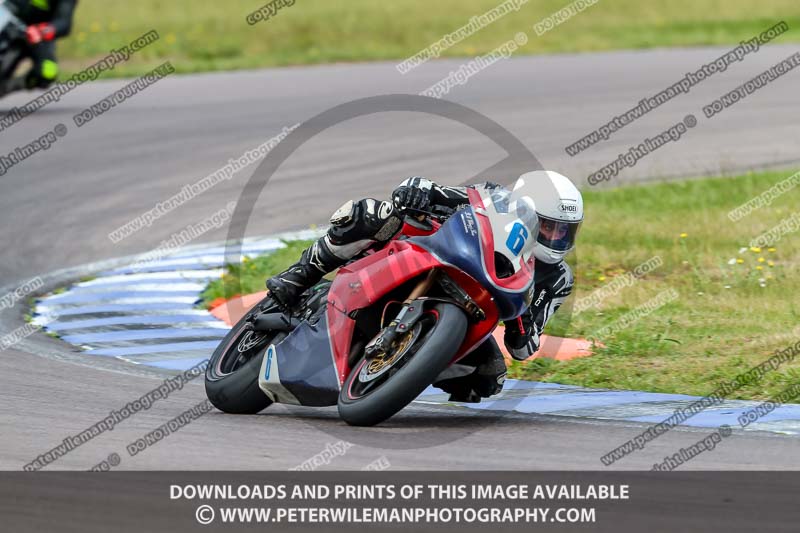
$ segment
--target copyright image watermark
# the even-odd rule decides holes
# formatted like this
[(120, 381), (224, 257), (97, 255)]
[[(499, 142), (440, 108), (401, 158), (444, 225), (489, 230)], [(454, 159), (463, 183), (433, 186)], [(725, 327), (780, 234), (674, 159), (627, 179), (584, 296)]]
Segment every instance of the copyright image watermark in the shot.
[(737, 419), (741, 427), (744, 428), (764, 417), (770, 414), (782, 405), (790, 402), (800, 396), (800, 384), (792, 384), (777, 395), (771, 400), (762, 403), (742, 413)]
[(584, 11), (597, 3), (601, 0), (576, 0), (558, 11), (553, 13), (534, 25), (534, 31), (538, 37), (544, 34), (567, 21), (574, 16)]
[(663, 291), (651, 299), (630, 311), (626, 313), (609, 325), (599, 329), (589, 336), (591, 338), (602, 339), (625, 329), (646, 316), (651, 314), (660, 308), (678, 299), (680, 294), (673, 288), (670, 288)]
[(73, 116), (73, 120), (77, 127), (81, 127), (126, 101), (142, 91), (153, 85), (167, 76), (175, 72), (175, 70), (171, 63), (167, 61), (146, 74), (142, 76), (88, 108)]
[(254, 11), (248, 14), (245, 21), (251, 26), (263, 21), (268, 20), (277, 14), (279, 10), (285, 7), (290, 7), (295, 4), (296, 0), (273, 0)]
[(588, 183), (595, 186), (603, 181), (609, 181), (612, 177), (617, 176), (622, 169), (634, 167), (642, 159), (670, 142), (677, 142), (691, 128), (695, 127), (697, 123), (696, 116), (689, 114), (682, 121), (673, 125), (659, 134), (652, 138), (647, 138), (637, 146), (630, 147), (626, 153), (619, 154), (618, 158), (588, 176)]
[(741, 101), (743, 99), (759, 90), (788, 73), (800, 65), (800, 52), (796, 52), (773, 66), (707, 105), (702, 107), (704, 114), (707, 118), (711, 118), (719, 113)]
[(772, 356), (758, 365), (720, 384), (712, 393), (697, 400), (687, 406), (676, 409), (671, 416), (659, 423), (653, 425), (601, 457), (601, 462), (607, 467), (637, 450), (642, 450), (650, 442), (699, 413), (711, 407), (719, 405), (729, 396), (741, 388), (758, 382), (768, 373), (795, 359), (800, 352), (800, 340), (782, 350), (776, 350)]
[(770, 206), (775, 199), (790, 191), (800, 184), (800, 171), (791, 176), (777, 183), (764, 192), (745, 203), (730, 211), (727, 215), (731, 221), (737, 222), (760, 208)]
[(335, 457), (342, 456), (354, 445), (347, 441), (341, 440), (334, 443), (328, 443), (323, 450), (300, 464), (289, 469), (291, 471), (312, 471), (322, 466), (330, 464)]
[(0, 119), (0, 132), (4, 131), (24, 118), (51, 103), (56, 102), (77, 87), (87, 82), (96, 80), (103, 72), (113, 70), (116, 66), (128, 60), (132, 54), (145, 48), (159, 39), (158, 32), (152, 29), (119, 49), (113, 50), (107, 55), (93, 64), (73, 75), (68, 79), (55, 85), (33, 100), (22, 106), (13, 108)]
[(395, 66), (400, 74), (405, 74), (432, 59), (440, 57), (441, 53), (510, 13), (518, 11), (528, 0), (507, 0), (500, 4), (480, 15), (471, 17), (468, 23), (450, 33), (446, 34), (438, 40)]
[(218, 184), (231, 179), (239, 172), (246, 169), (262, 159), (300, 124), (296, 124), (290, 127), (284, 127), (280, 133), (261, 144), (245, 152), (235, 159), (229, 159), (228, 163), (215, 171), (194, 183), (186, 185), (176, 194), (111, 232), (108, 237), (115, 244), (145, 228), (149, 228), (157, 220), (211, 189)]
[(765, 44), (787, 31), (789, 27), (786, 22), (781, 21), (748, 40), (741, 41), (739, 45), (693, 72), (689, 72), (682, 78), (665, 89), (649, 97), (643, 99), (635, 106), (622, 113), (570, 145), (563, 148), (569, 156), (575, 156), (597, 143), (607, 139), (613, 134), (655, 109), (682, 94), (688, 93), (693, 87), (715, 74), (726, 71), (733, 63), (740, 62), (748, 55), (756, 52)]
[(681, 448), (675, 453), (670, 456), (665, 456), (663, 462), (654, 464), (650, 471), (671, 471), (687, 463), (702, 453), (708, 451), (713, 451), (722, 440), (728, 437), (733, 433), (729, 425), (723, 425), (702, 439), (687, 448)]
[(362, 471), (382, 471), (387, 470), (391, 468), (391, 464), (388, 458), (384, 455), (373, 461), (361, 468)]
[(200, 418), (204, 415), (213, 410), (213, 406), (207, 398), (162, 425), (126, 446), (126, 452), (132, 457), (144, 451), (149, 447), (154, 445)]
[(89, 471), (96, 472), (102, 472), (109, 471), (113, 468), (119, 466), (121, 463), (121, 459), (118, 453), (110, 453), (108, 457), (99, 463), (90, 468)]
[(609, 298), (620, 293), (624, 288), (632, 286), (636, 281), (663, 265), (663, 259), (659, 256), (655, 256), (637, 266), (631, 271), (616, 277), (609, 283), (597, 289), (590, 294), (576, 300), (573, 309), (573, 313), (578, 314), (592, 307), (598, 306)]
[(449, 93), (452, 88), (466, 84), (470, 78), (474, 76), (483, 70), (500, 61), (509, 57), (521, 46), (527, 43), (528, 39), (527, 34), (523, 32), (518, 32), (514, 38), (504, 43), (485, 55), (476, 57), (468, 62), (463, 64), (455, 71), (451, 71), (449, 75), (428, 88), (419, 93), (422, 96), (427, 96), (435, 98), (441, 98)]
[(44, 281), (39, 276), (27, 281), (12, 291), (0, 297), (0, 311), (14, 307), (17, 303), (33, 293), (37, 290), (44, 286)]
[(182, 230), (171, 235), (169, 239), (163, 240), (157, 248), (139, 257), (130, 267), (133, 273), (159, 260), (183, 246), (187, 244), (209, 232), (222, 227), (230, 220), (236, 206), (236, 202), (229, 202), (226, 207), (219, 210), (197, 223), (188, 225)]
[(75, 435), (70, 435), (63, 439), (61, 444), (38, 456), (23, 467), (24, 471), (37, 471), (52, 463), (107, 431), (112, 431), (119, 423), (144, 410), (148, 410), (157, 401), (168, 398), (175, 391), (182, 390), (185, 385), (195, 378), (204, 374), (207, 364), (206, 360), (174, 377), (166, 379), (159, 386), (127, 404), (119, 410), (113, 410), (104, 419), (97, 422), (85, 430)]
[(49, 150), (59, 139), (67, 135), (68, 131), (64, 124), (57, 124), (52, 131), (48, 131), (36, 139), (20, 147), (18, 147), (5, 155), (0, 155), (0, 176), (4, 176), (10, 169), (28, 159), (38, 153)]
[(800, 212), (795, 212), (785, 218), (775, 226), (750, 241), (750, 247), (766, 247), (774, 245), (786, 235), (793, 233), (800, 230)]
[(58, 314), (52, 312), (43, 316), (35, 323), (27, 323), (0, 337), (0, 351), (9, 349), (33, 334), (39, 332), (46, 325), (58, 319)]

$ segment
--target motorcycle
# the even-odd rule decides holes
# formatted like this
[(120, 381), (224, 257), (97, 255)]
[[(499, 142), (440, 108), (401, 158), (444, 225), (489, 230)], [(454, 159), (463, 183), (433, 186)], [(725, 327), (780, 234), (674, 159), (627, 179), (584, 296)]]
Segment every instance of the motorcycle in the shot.
[(409, 404), (446, 369), (469, 354), (490, 336), (501, 320), (514, 320), (529, 307), (533, 290), (534, 261), (532, 252), (539, 225), (531, 192), (533, 172), (520, 177), (513, 189), (483, 186), (468, 189), (469, 204), (445, 217), (431, 212), (406, 213), (403, 228), (393, 240), (377, 250), (371, 250), (339, 269), (333, 281), (324, 281), (305, 292), (301, 303), (291, 313), (282, 312), (269, 295), (253, 308), (229, 331), (209, 360), (205, 378), (206, 394), (213, 405), (225, 413), (254, 414), (276, 402), (306, 406), (337, 406), (341, 418), (350, 425), (371, 426), (384, 421)]
[(3, 97), (3, 88), (7, 81), (11, 79), (17, 66), (24, 55), (25, 45), (26, 26), (13, 14), (5, 3), (0, 1), (0, 97)]

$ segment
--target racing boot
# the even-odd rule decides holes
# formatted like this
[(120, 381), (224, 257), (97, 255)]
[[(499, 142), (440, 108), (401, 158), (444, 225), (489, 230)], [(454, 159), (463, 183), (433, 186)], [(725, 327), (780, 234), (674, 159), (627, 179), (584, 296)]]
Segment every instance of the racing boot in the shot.
[(343, 265), (346, 261), (333, 254), (327, 242), (327, 236), (321, 238), (310, 247), (303, 251), (300, 260), (281, 273), (274, 276), (265, 282), (270, 294), (284, 310), (289, 310), (297, 304), (302, 293), (320, 281), (324, 275)]
[(440, 374), (432, 385), (451, 395), (448, 401), (470, 403), (480, 403), (482, 398), (488, 398), (501, 392), (506, 378), (506, 365), (502, 353), (493, 337), (489, 337), (485, 342), (459, 362), (451, 366)]

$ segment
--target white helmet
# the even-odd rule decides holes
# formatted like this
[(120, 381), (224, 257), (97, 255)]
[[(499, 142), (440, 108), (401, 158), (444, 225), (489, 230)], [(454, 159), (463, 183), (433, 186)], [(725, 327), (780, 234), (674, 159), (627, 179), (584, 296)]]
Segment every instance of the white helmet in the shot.
[(583, 201), (581, 193), (568, 178), (556, 172), (548, 171), (534, 171), (524, 174), (520, 177), (533, 186), (536, 212), (539, 218), (539, 233), (533, 251), (535, 258), (545, 263), (552, 264), (559, 263), (574, 246), (576, 237), (583, 218)]

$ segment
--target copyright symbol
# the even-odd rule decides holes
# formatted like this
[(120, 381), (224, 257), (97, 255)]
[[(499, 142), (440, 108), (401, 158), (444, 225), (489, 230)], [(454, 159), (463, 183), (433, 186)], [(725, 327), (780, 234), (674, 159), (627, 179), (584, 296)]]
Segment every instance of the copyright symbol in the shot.
[(726, 424), (719, 427), (719, 434), (724, 438), (731, 436), (732, 432), (732, 430), (730, 426)]
[(207, 525), (213, 522), (215, 514), (213, 508), (208, 505), (202, 505), (197, 508), (195, 515), (197, 522), (202, 525)]
[(695, 116), (691, 114), (690, 114), (685, 117), (683, 121), (685, 126), (689, 128), (692, 128), (696, 126), (697, 122), (697, 120)]
[(54, 129), (55, 134), (59, 137), (64, 137), (67, 133), (68, 132), (67, 127), (63, 124), (57, 124)]

